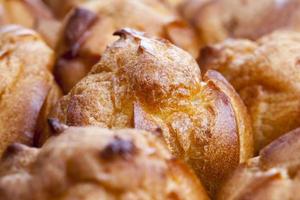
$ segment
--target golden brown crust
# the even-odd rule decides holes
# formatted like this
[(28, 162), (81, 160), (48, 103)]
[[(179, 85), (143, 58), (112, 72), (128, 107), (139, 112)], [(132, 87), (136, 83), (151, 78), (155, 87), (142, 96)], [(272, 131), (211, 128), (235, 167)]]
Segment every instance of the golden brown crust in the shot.
[[(13, 142), (20, 142), (28, 144), (32, 144), (32, 140), (40, 111), (48, 95), (50, 89), (55, 86), (52, 75), (49, 70), (53, 67), (54, 55), (52, 51), (41, 39), (34, 31), (16, 26), (5, 26), (0, 29), (0, 50), (1, 54), (0, 59), (0, 111), (0, 155), (4, 151), (7, 146)], [(52, 99), (51, 104), (52, 102), (52, 106), (57, 99), (57, 97)]]
[(244, 162), (245, 161), (252, 156), (253, 150), (253, 139), (251, 123), (250, 119), (248, 116), (247, 110), (242, 101), (240, 97), (236, 92), (232, 85), (228, 83), (226, 79), (220, 74), (212, 70), (208, 70), (206, 74), (206, 77), (210, 77), (213, 82), (223, 91), (225, 95), (227, 95), (230, 100), (230, 102), (232, 105), (232, 109), (234, 110), (235, 118), (239, 135), (239, 142), (241, 147), (240, 152), (240, 162)]
[(189, 0), (180, 8), (183, 14), (198, 30), (204, 44), (210, 44), (222, 41), (227, 38), (242, 38), (255, 39), (279, 29), (290, 30), (300, 30), (299, 21), (300, 23), (300, 11), (299, 13), (300, 4), (300, 0), (265, 0), (261, 1), (229, 0)]
[(173, 158), (159, 138), (151, 134), (144, 131), (130, 129), (126, 129), (115, 131), (93, 127), (87, 127), (85, 128), (68, 128), (61, 135), (51, 139), (40, 149), (29, 149), (25, 147), (17, 145), (11, 147), (8, 157), (2, 160), (0, 167), (0, 171), (5, 168), (4, 172), (0, 174), (0, 191), (1, 199), (6, 200), (10, 199), (21, 200), (52, 200), (56, 199), (63, 200), (79, 199), (84, 200), (109, 199), (137, 199), (142, 200), (146, 199), (167, 200), (207, 200), (208, 198), (204, 189), (194, 173), (184, 164), (180, 161)]
[(234, 169), (238, 163), (248, 158), (252, 153), (252, 141), (251, 128), (248, 121), (248, 117), (243, 104), (233, 89), (219, 73), (211, 71), (207, 73), (202, 80), (200, 70), (194, 59), (186, 52), (176, 47), (167, 41), (148, 38), (141, 33), (130, 29), (123, 29), (115, 33), (122, 37), (110, 46), (103, 54), (100, 62), (94, 66), (89, 75), (82, 80), (71, 90), (69, 94), (63, 97), (54, 111), (52, 117), (57, 118), (63, 123), (74, 126), (95, 125), (108, 128), (115, 128), (132, 127), (139, 128), (154, 132), (162, 132), (169, 147), (173, 154), (189, 163), (201, 178), (210, 191), (214, 191), (228, 173)]
[(233, 174), (222, 188), (218, 196), (218, 199), (223, 200), (238, 200), (242, 199), (257, 200), (269, 199), (280, 200), (290, 199), (294, 200), (299, 199), (300, 177), (300, 162), (299, 158), (300, 148), (300, 129), (295, 129), (274, 141), (269, 145), (262, 149), (259, 156), (253, 159), (250, 159), (247, 163), (240, 166)]
[(264, 146), (282, 134), (300, 126), (300, 103), (299, 99), (300, 83), (299, 57), (300, 47), (300, 34), (293, 32), (277, 32), (262, 38), (256, 42), (252, 42), (247, 40), (228, 40), (222, 43), (204, 48), (198, 61), (203, 70), (212, 69), (217, 70), (225, 76), (241, 96), (249, 110), (252, 120), (254, 130), (255, 144), (255, 148), (257, 152)]
[(176, 14), (176, 12), (166, 6), (158, 0), (109, 0), (105, 1), (93, 1), (78, 5), (69, 13), (65, 20), (64, 28), (60, 37), (60, 42), (58, 48), (59, 59), (56, 70), (56, 76), (64, 90), (64, 92), (68, 92), (75, 84), (87, 74), (93, 65), (97, 62), (108, 45), (117, 39), (112, 34), (117, 30), (125, 27), (134, 28), (138, 30), (144, 31), (151, 35), (168, 39), (175, 44), (187, 50), (195, 56), (198, 54), (198, 43), (196, 35), (192, 28)]

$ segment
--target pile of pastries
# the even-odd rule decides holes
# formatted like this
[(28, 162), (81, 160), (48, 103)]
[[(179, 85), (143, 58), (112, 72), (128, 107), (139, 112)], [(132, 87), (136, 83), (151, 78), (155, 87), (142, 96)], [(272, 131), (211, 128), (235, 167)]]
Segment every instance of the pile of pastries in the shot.
[(190, 200), (300, 200), (300, 0), (63, 0), (0, 0), (0, 200)]

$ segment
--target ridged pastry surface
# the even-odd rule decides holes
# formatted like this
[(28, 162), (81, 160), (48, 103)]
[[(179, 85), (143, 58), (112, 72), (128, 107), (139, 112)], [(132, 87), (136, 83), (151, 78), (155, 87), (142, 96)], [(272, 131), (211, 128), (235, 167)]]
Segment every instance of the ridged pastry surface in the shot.
[(110, 200), (120, 199), (125, 200), (148, 200), (152, 199), (159, 200), (207, 200), (208, 198), (204, 189), (194, 173), (184, 164), (180, 161), (173, 158), (160, 138), (144, 131), (131, 129), (117, 130), (110, 130), (93, 127), (79, 128), (72, 127), (67, 129), (60, 135), (51, 139), (40, 149), (30, 148), (19, 144), (15, 144), (9, 148), (4, 157), (0, 166), (0, 198), (4, 200), (73, 200), (77, 199), (84, 200), (97, 200), (101, 199)]
[(145, 37), (142, 33), (129, 29), (123, 29), (115, 33), (122, 37), (110, 46), (103, 54), (99, 63), (95, 65), (87, 77), (82, 80), (71, 90), (69, 94), (63, 97), (54, 111), (52, 117), (59, 119), (63, 123), (73, 126), (95, 125), (107, 128), (116, 128), (133, 127), (155, 132), (162, 132), (170, 150), (176, 156), (183, 159), (192, 166), (208, 188), (213, 192), (226, 176), (230, 172), (240, 163), (252, 155), (252, 132), (246, 109), (230, 84), (218, 73), (210, 70), (205, 76), (201, 76), (200, 69), (194, 59), (186, 52), (178, 48), (167, 41)]

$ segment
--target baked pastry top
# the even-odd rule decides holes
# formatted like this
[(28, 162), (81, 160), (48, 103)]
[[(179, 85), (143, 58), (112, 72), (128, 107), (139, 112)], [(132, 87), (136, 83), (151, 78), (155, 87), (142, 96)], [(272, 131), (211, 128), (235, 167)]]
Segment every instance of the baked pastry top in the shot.
[(56, 77), (63, 89), (66, 93), (81, 79), (89, 72), (92, 66), (98, 62), (102, 54), (109, 44), (117, 39), (112, 35), (116, 30), (127, 27), (146, 32), (151, 35), (167, 39), (176, 45), (181, 47), (191, 53), (196, 57), (199, 51), (198, 39), (196, 34), (192, 28), (173, 10), (158, 0), (107, 0), (105, 1), (88, 1), (82, 4), (77, 5), (67, 16), (60, 36), (60, 41), (57, 49), (58, 57), (58, 61), (55, 72)]
[(264, 37), (254, 42), (247, 40), (227, 40), (221, 43), (215, 45), (211, 45), (203, 49), (199, 61), (204, 71), (212, 69), (217, 70), (222, 73), (238, 92), (248, 108), (252, 121), (254, 132), (254, 141), (256, 152), (276, 138), (285, 133), (300, 126), (300, 71), (299, 67), (300, 45), (300, 34), (296, 32), (279, 31)]
[(72, 200), (77, 199), (84, 200), (115, 199), (146, 200), (150, 199), (163, 200), (207, 200), (208, 198), (204, 189), (194, 173), (182, 162), (172, 157), (160, 138), (152, 134), (145, 131), (129, 129), (117, 130), (110, 130), (93, 127), (79, 128), (72, 127), (65, 130), (59, 136), (51, 138), (41, 149), (31, 148), (19, 144), (15, 144), (9, 147), (0, 165), (0, 195), (2, 200)]
[(220, 200), (296, 200), (300, 199), (300, 67), (300, 0), (0, 0), (0, 200), (117, 200), (206, 200), (210, 198)]
[(14, 142), (20, 142), (28, 144), (33, 144), (33, 138), (38, 126), (46, 122), (46, 116), (60, 95), (59, 89), (53, 81), (53, 77), (50, 71), (53, 67), (54, 59), (54, 53), (45, 43), (38, 34), (31, 30), (17, 26), (14, 25), (10, 26), (5, 26), (0, 29), (0, 117), (0, 156), (8, 145)]
[(122, 29), (114, 34), (121, 36), (119, 40), (112, 44), (102, 55), (100, 62), (93, 67), (90, 73), (75, 86), (69, 93), (61, 99), (51, 116), (68, 125), (77, 126), (95, 125), (107, 128), (116, 128), (133, 127), (154, 132), (161, 131), (171, 152), (177, 157), (183, 159), (191, 165), (203, 182), (211, 191), (215, 190), (227, 174), (231, 172), (239, 163), (244, 161), (252, 155), (252, 136), (251, 127), (246, 109), (241, 100), (230, 84), (218, 73), (214, 71), (209, 71), (202, 77), (198, 65), (191, 55), (166, 41), (147, 37), (142, 33), (131, 29)]

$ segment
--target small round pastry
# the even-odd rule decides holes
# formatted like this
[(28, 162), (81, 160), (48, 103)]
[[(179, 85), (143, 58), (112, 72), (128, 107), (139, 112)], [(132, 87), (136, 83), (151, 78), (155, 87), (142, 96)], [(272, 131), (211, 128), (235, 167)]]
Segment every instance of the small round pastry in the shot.
[(244, 199), (251, 200), (263, 200), (267, 199), (278, 200), (295, 200), (300, 199), (300, 161), (299, 157), (300, 151), (300, 129), (298, 128), (280, 137), (264, 148), (261, 151), (258, 157), (251, 159), (246, 163), (241, 165), (231, 176), (226, 182), (220, 191), (217, 199), (222, 200), (240, 200)]
[(125, 27), (134, 28), (141, 31), (144, 31), (151, 35), (167, 39), (196, 56), (199, 51), (197, 38), (192, 28), (187, 25), (176, 13), (173, 9), (169, 8), (163, 3), (157, 0), (107, 0), (105, 1), (89, 1), (83, 4), (77, 5), (66, 17), (59, 44), (57, 48), (58, 56), (58, 61), (55, 72), (56, 78), (66, 93), (81, 79), (88, 73), (93, 65), (98, 62), (102, 54), (109, 44), (117, 39), (112, 34), (117, 30)]
[(3, 24), (17, 24), (28, 28), (33, 29), (40, 33), (43, 38), (51, 47), (55, 47), (58, 39), (58, 34), (61, 24), (60, 22), (56, 20), (49, 8), (40, 0), (5, 0), (0, 2), (1, 6), (0, 23)]
[(300, 33), (294, 32), (279, 31), (264, 37), (255, 42), (244, 40), (227, 40), (222, 43), (208, 46), (202, 50), (199, 62), (202, 67), (204, 72), (211, 69), (217, 70), (222, 73), (238, 92), (248, 108), (251, 117), (254, 130), (254, 143), (256, 152), (276, 138), (285, 133), (300, 126), (300, 70), (299, 66), (300, 46)]
[(251, 126), (245, 106), (230, 84), (218, 73), (214, 71), (209, 71), (202, 77), (198, 65), (191, 55), (165, 40), (159, 40), (146, 37), (143, 33), (130, 29), (123, 29), (114, 33), (120, 36), (119, 40), (112, 44), (103, 54), (99, 63), (92, 68), (91, 72), (74, 87), (69, 93), (61, 99), (51, 116), (68, 125), (75, 126), (95, 125), (107, 128), (120, 128), (129, 127), (142, 129), (154, 132), (161, 131), (170, 150), (175, 156), (184, 160), (195, 170), (207, 188), (213, 193), (224, 179), (239, 163), (244, 161), (252, 155), (252, 137)]
[(160, 137), (142, 130), (125, 129), (121, 130), (111, 130), (92, 127), (66, 128), (59, 136), (51, 138), (41, 149), (31, 148), (17, 144), (10, 146), (4, 156), (0, 165), (0, 195), (2, 200), (72, 200), (76, 199), (85, 200), (114, 199), (147, 200), (151, 199), (160, 200), (208, 200), (208, 196), (199, 180), (190, 168), (182, 162), (172, 157)]
[(222, 41), (227, 38), (238, 38), (257, 39), (278, 29), (288, 29), (300, 31), (300, 0), (265, 0), (261, 1), (249, 0), (188, 0), (180, 9), (183, 15), (187, 19), (196, 27), (204, 44), (210, 44)]
[[(0, 156), (9, 144), (15, 142), (19, 142), (31, 145), (33, 142), (33, 136), (37, 129), (40, 123), (46, 122), (45, 116), (56, 102), (60, 94), (58, 87), (54, 82), (53, 77), (50, 71), (52, 69), (54, 61), (54, 53), (34, 31), (13, 25), (14, 26), (5, 26), (0, 29), (0, 111)], [(48, 110), (43, 112), (44, 108)]]

